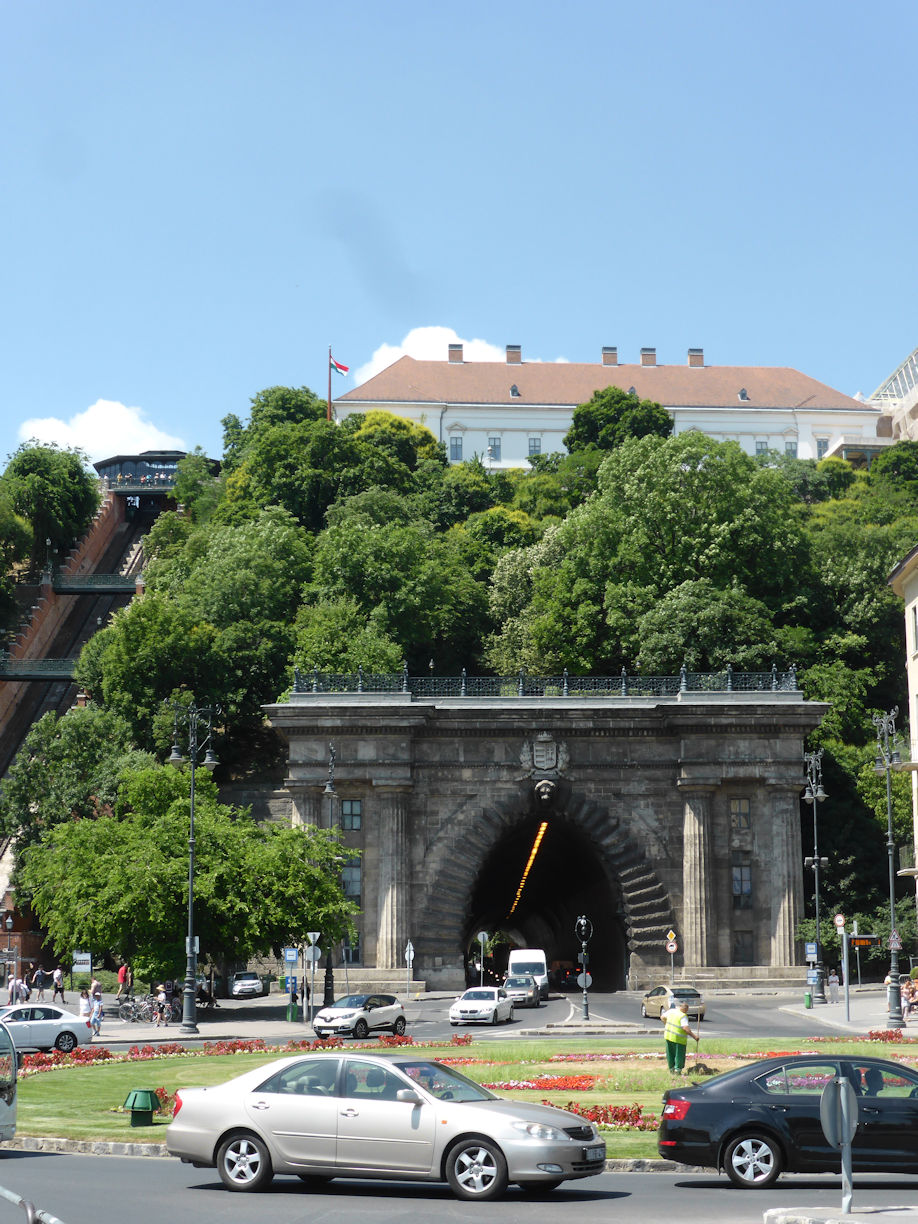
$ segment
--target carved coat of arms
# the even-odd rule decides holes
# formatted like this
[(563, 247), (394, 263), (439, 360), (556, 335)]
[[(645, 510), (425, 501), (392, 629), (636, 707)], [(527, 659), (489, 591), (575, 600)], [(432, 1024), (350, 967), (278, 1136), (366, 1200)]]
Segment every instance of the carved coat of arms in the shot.
[(520, 756), (521, 764), (528, 774), (537, 773), (563, 773), (569, 763), (569, 752), (566, 745), (555, 740), (550, 733), (542, 731), (532, 739), (524, 742)]

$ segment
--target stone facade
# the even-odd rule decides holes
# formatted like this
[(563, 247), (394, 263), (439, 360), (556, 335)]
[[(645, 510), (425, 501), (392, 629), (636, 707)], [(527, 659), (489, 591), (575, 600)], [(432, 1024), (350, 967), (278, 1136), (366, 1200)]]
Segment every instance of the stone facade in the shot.
[[(403, 969), (406, 942), (415, 947), (414, 975), (435, 989), (464, 986), (470, 948), (479, 930), (502, 931), (514, 945), (544, 947), (551, 961), (575, 961), (574, 921), (581, 912), (592, 918), (591, 968), (597, 988), (636, 988), (669, 975), (668, 932), (676, 932), (675, 968), (689, 976), (721, 969), (725, 976), (787, 976), (799, 960), (794, 933), (801, 914), (802, 858), (800, 827), (803, 739), (819, 722), (827, 707), (803, 700), (799, 691), (741, 693), (680, 693), (667, 697), (579, 697), (419, 698), (409, 693), (294, 693), (286, 703), (268, 707), (269, 720), (289, 744), (287, 790), (294, 822), (342, 826), (344, 839), (362, 852), (357, 876), (362, 914), (358, 962), (379, 968)], [(326, 794), (331, 744), (335, 751), (334, 795)]]

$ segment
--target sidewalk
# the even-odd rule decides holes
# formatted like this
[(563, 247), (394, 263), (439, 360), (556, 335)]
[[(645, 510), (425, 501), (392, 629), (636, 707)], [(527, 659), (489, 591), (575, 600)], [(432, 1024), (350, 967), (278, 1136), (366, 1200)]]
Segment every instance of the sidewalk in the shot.
[[(802, 995), (799, 1004), (786, 1004), (779, 1008), (782, 1012), (815, 1021), (821, 1025), (839, 1032), (862, 1036), (873, 1030), (885, 1030), (887, 1026), (887, 998), (885, 988), (879, 984), (850, 989), (847, 1019), (844, 990), (840, 990), (840, 1003), (815, 1004), (810, 1008), (805, 1007)], [(904, 1035), (918, 1035), (918, 1015), (912, 1015), (911, 1022), (902, 1030)]]

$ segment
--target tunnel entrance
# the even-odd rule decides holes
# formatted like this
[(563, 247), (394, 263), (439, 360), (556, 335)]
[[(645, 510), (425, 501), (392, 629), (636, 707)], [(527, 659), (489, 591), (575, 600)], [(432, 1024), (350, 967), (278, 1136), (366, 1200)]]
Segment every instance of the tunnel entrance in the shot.
[(510, 947), (544, 948), (550, 966), (577, 968), (580, 945), (574, 930), (577, 917), (584, 913), (593, 921), (594, 933), (589, 949), (593, 988), (607, 991), (624, 989), (628, 970), (627, 933), (618, 881), (607, 873), (600, 848), (563, 814), (533, 815), (522, 820), (495, 843), (473, 884), (464, 936), (468, 975), (471, 980), (479, 951), (477, 934), (486, 930), (491, 937), (492, 955), (486, 967), (498, 974), (506, 967)]

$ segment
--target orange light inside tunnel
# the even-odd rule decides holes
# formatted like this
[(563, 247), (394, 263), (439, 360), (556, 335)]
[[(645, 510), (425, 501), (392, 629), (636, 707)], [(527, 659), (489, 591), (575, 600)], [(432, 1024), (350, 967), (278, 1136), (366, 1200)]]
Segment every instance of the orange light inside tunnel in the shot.
[(532, 848), (521, 878), (515, 897), (513, 904), (508, 913), (508, 917), (513, 914), (520, 900), (529, 873), (531, 869), (548, 825), (548, 821), (543, 821), (540, 825), (534, 840)]

